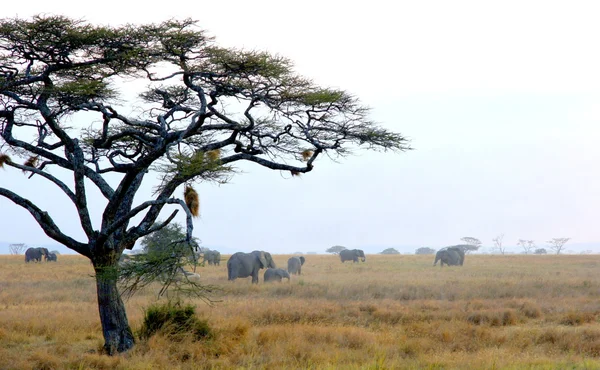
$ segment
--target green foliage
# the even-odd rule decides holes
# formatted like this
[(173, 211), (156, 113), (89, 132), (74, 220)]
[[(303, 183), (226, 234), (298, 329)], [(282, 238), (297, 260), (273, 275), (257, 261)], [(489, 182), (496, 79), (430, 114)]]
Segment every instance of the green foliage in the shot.
[(400, 252), (394, 248), (388, 248), (384, 250), (379, 254), (400, 254)]
[(159, 332), (169, 336), (171, 339), (178, 340), (191, 335), (195, 340), (208, 339), (213, 337), (212, 331), (206, 320), (200, 320), (195, 314), (195, 306), (188, 304), (183, 304), (179, 301), (169, 301), (164, 304), (158, 304), (152, 305), (145, 310), (145, 314), (142, 326), (139, 332), (140, 338), (147, 339)]
[[(148, 235), (142, 239), (140, 243), (145, 253), (151, 256), (162, 257), (166, 257), (170, 255), (183, 256), (191, 256), (194, 250), (198, 250), (198, 241), (194, 238), (191, 245), (186, 242), (186, 235), (182, 226), (176, 223), (172, 223)], [(157, 224), (161, 223), (159, 220)]]
[(228, 73), (232, 73), (243, 75), (259, 75), (265, 77), (276, 78), (280, 78), (290, 74), (291, 70), (292, 64), (288, 59), (265, 52), (259, 51), (249, 51), (235, 50), (216, 47), (210, 47), (205, 50), (214, 72)]
[(304, 104), (308, 106), (317, 106), (323, 104), (331, 103), (335, 103), (341, 101), (345, 96), (345, 92), (337, 90), (321, 89), (313, 91), (309, 91), (299, 96), (299, 100)]

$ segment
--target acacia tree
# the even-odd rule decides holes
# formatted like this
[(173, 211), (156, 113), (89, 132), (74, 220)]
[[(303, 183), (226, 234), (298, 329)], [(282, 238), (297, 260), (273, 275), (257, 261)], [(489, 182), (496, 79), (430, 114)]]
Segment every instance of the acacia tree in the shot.
[(335, 245), (325, 250), (327, 251), (324, 252), (335, 254), (339, 254), (342, 250), (346, 250), (348, 248), (339, 245)]
[(27, 244), (21, 243), (14, 243), (9, 245), (9, 250), (11, 254), (16, 255), (20, 254), (28, 248)]
[(419, 247), (415, 252), (415, 254), (420, 255), (426, 255), (435, 254), (436, 252), (436, 250), (432, 248), (426, 247)]
[(501, 254), (504, 255), (506, 252), (506, 246), (503, 245), (503, 239), (504, 235), (503, 233), (496, 236), (496, 237), (492, 239), (493, 243), (494, 243), (493, 250), (497, 251)]
[(534, 240), (529, 240), (519, 239), (517, 243), (517, 245), (521, 246), (523, 249), (525, 254), (528, 254), (535, 250), (535, 245)]
[(467, 244), (461, 245), (467, 254), (468, 253), (474, 251), (476, 251), (481, 247), (482, 243), (480, 240), (474, 237), (462, 237), (464, 238), (459, 239)]
[[(353, 95), (341, 90), (321, 87), (294, 73), (290, 60), (264, 52), (219, 48), (193, 20), (173, 20), (158, 24), (114, 27), (94, 25), (60, 16), (37, 16), (30, 19), (11, 18), (0, 21), (0, 164), (28, 173), (36, 186), (54, 185), (68, 197), (86, 238), (79, 241), (64, 233), (47, 211), (19, 194), (17, 189), (0, 188), (0, 195), (28, 211), (49, 237), (91, 260), (95, 271), (98, 302), (106, 352), (111, 355), (132, 348), (134, 340), (118, 288), (118, 260), (125, 249), (132, 249), (137, 240), (168, 225), (179, 209), (186, 213), (186, 238), (190, 242), (193, 227), (192, 212), (197, 208), (174, 193), (196, 181), (225, 181), (231, 176), (232, 164), (247, 160), (270, 170), (287, 171), (293, 175), (310, 172), (321, 155), (345, 155), (357, 148), (399, 151), (409, 149), (405, 137), (382, 128), (368, 118), (369, 111)], [(160, 183), (151, 199), (134, 202), (134, 198), (149, 173), (159, 174)], [(87, 201), (98, 190), (105, 204), (99, 224), (92, 223)], [(148, 87), (135, 99), (129, 99), (116, 89), (132, 85), (129, 81), (144, 81)], [(176, 207), (161, 224), (155, 222), (167, 204)]]
[(571, 239), (569, 238), (554, 238), (551, 240), (546, 242), (550, 244), (548, 248), (556, 252), (556, 254), (560, 254), (564, 248), (564, 245)]

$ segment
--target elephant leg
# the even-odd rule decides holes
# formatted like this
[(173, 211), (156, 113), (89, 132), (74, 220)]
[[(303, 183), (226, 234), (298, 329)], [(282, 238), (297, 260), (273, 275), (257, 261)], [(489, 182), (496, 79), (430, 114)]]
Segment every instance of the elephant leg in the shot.
[(254, 284), (258, 284), (258, 271), (254, 271), (252, 274), (252, 283)]

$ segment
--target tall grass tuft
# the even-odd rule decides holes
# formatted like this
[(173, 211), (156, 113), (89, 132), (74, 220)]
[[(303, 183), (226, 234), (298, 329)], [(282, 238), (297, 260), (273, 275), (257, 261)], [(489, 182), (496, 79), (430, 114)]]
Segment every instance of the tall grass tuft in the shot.
[(183, 304), (179, 301), (168, 301), (163, 304), (156, 304), (152, 305), (145, 310), (145, 314), (139, 336), (142, 339), (147, 339), (159, 332), (173, 339), (180, 339), (191, 334), (194, 339), (198, 340), (212, 337), (212, 332), (206, 320), (199, 319), (195, 314), (195, 306), (188, 304)]

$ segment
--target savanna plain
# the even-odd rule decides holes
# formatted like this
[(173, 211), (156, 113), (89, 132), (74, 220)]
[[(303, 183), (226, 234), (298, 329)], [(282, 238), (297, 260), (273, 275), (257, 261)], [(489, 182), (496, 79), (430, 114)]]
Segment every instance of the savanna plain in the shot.
[[(196, 315), (208, 324), (211, 335), (202, 339), (182, 336), (176, 340), (161, 332), (146, 339), (139, 339), (133, 350), (119, 356), (109, 357), (101, 354), (103, 339), (99, 320), (92, 266), (84, 257), (62, 255), (57, 262), (24, 264), (23, 256), (0, 256), (0, 369), (382, 369), (600, 369), (600, 255), (467, 255), (463, 267), (432, 267), (433, 256), (401, 255), (368, 255), (365, 263), (343, 263), (334, 255), (307, 255), (301, 276), (293, 275), (290, 282), (263, 284), (253, 285), (246, 279), (227, 282), (226, 255), (220, 266), (198, 267), (203, 282), (220, 288), (211, 306), (199, 299), (183, 301), (196, 306)], [(130, 323), (135, 333), (142, 327), (145, 308), (167, 300), (157, 297), (158, 285), (145, 288), (126, 301)], [(273, 255), (278, 267), (286, 267), (288, 255)]]

